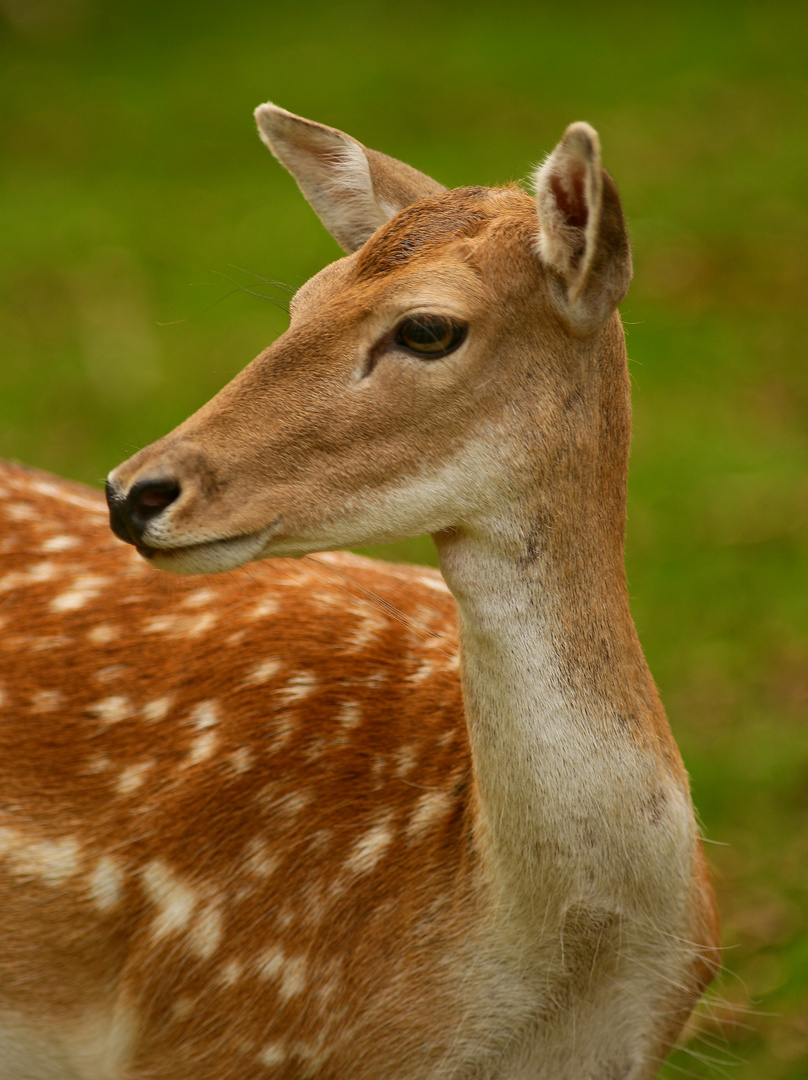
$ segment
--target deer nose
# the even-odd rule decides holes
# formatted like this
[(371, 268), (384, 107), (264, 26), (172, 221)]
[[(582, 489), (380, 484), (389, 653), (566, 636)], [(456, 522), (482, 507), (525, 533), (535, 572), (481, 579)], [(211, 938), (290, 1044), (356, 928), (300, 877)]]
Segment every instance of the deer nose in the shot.
[(107, 481), (105, 490), (109, 509), (111, 530), (121, 539), (138, 547), (143, 541), (143, 535), (150, 522), (156, 518), (179, 497), (181, 490), (179, 483), (173, 480), (142, 480), (134, 484), (127, 494), (119, 491), (111, 481)]

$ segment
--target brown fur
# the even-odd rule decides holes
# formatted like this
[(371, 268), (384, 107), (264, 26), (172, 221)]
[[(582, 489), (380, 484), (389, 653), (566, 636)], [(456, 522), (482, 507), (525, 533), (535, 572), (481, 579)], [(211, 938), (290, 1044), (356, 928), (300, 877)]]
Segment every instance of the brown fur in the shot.
[[(432, 952), (458, 948), (452, 911), (474, 888), (470, 759), (457, 672), (453, 604), (448, 594), (420, 582), (435, 575), (344, 556), (338, 563), (279, 561), (200, 581), (155, 576), (132, 550), (109, 536), (103, 503), (94, 493), (78, 488), (88, 512), (59, 499), (77, 488), (7, 465), (0, 474), (0, 528), (4, 537), (0, 598), (2, 823), (29, 842), (78, 843), (75, 870), (49, 881), (13, 857), (0, 861), (1, 1004), (67, 1031), (101, 996), (137, 1013), (141, 1040), (133, 1076), (226, 1076), (265, 1076), (246, 1051), (277, 1041), (300, 1048), (276, 1076), (305, 1076), (306, 1049), (328, 1043), (328, 1067), (317, 1075), (356, 1075), (341, 1059), (378, 1019), (358, 1018), (381, 980), (405, 995), (382, 1021), (383, 1058), (445, 1043), (451, 1031), (435, 1021), (441, 998), (440, 974), (428, 975)], [(188, 928), (151, 941), (156, 906), (143, 883), (144, 867), (161, 862), (199, 897)], [(397, 841), (381, 851), (371, 873), (344, 871), (354, 847), (377, 821), (382, 807)], [(260, 957), (281, 943), (285, 957), (307, 956), (303, 987), (260, 975)], [(120, 900), (105, 911), (92, 897), (91, 879), (105, 855), (121, 869)], [(193, 926), (214, 906), (224, 913), (223, 942), (209, 957), (193, 947)], [(104, 576), (95, 593), (74, 610), (53, 610), (53, 602), (88, 574)], [(428, 792), (442, 795), (438, 827), (407, 833), (418, 804)], [(208, 730), (216, 735), (215, 754), (194, 762), (194, 742)], [(219, 716), (213, 728), (198, 728), (193, 711), (208, 702)], [(194, 1049), (164, 1073), (160, 1064), (178, 1042)], [(48, 542), (65, 535), (79, 542), (63, 552), (48, 552)], [(164, 717), (152, 720), (148, 705), (161, 697), (171, 702)], [(255, 670), (275, 661), (270, 677), (256, 681)], [(289, 618), (295, 622), (295, 650), (288, 649)], [(230, 986), (226, 976), (235, 963), (242, 972)], [(227, 1015), (235, 1015), (235, 1033), (221, 1025)], [(122, 792), (127, 774), (142, 782)]]
[[(435, 573), (338, 555), (265, 562), (204, 580), (159, 576), (109, 533), (96, 495), (9, 465), (0, 472), (0, 792), (0, 1049), (32, 1039), (88, 1080), (428, 1078), (650, 1080), (717, 966), (718, 920), (681, 760), (630, 619), (623, 560), (630, 409), (624, 338), (616, 306), (627, 288), (631, 262), (618, 195), (600, 165), (596, 134), (574, 124), (536, 181), (540, 207), (519, 189), (450, 191), (333, 130), (263, 106), (262, 135), (295, 172), (306, 195), (356, 252), (315, 277), (294, 298), (290, 330), (190, 419), (112, 473), (109, 498), (119, 526), (156, 565), (195, 571), (255, 558), (432, 532), (457, 606)], [(408, 355), (395, 342), (401, 319), (427, 308), (468, 325), (463, 346), (440, 362)], [(328, 183), (330, 147), (351, 153), (353, 187)], [(136, 494), (155, 491), (160, 511), (138, 522)]]

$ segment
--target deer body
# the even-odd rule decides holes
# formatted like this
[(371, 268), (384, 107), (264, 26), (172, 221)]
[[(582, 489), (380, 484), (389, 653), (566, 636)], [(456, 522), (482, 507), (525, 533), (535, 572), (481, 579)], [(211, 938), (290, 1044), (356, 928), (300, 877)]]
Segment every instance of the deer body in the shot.
[[(632, 627), (622, 566), (629, 417), (625, 348), (617, 310), (631, 271), (622, 214), (590, 128), (575, 125), (537, 175), (537, 202), (516, 189), (445, 192), (433, 181), (337, 132), (265, 105), (257, 112), (262, 135), (350, 255), (315, 277), (294, 300), (290, 330), (196, 415), (112, 473), (107, 489), (113, 528), (146, 558), (108, 537), (95, 496), (10, 466), (0, 476), (0, 519), (4, 524), (0, 657), (4, 750), (0, 794), (0, 1079), (165, 1080), (274, 1077), (643, 1080), (652, 1077), (715, 968), (718, 928), (681, 761)], [(191, 574), (425, 532), (433, 534), (451, 596), (438, 575), (339, 555), (269, 562), (203, 581), (154, 575), (146, 563)]]

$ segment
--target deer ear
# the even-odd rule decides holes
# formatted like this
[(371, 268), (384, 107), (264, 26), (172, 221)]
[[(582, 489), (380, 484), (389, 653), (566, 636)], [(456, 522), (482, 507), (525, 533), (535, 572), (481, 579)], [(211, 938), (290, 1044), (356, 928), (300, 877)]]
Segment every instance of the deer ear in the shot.
[(291, 172), (304, 195), (328, 230), (346, 251), (353, 252), (361, 246), (373, 232), (407, 205), (445, 190), (443, 186), (413, 168), (386, 155), (366, 148), (356, 140), (340, 131), (297, 116), (267, 102), (254, 110), (260, 137), (279, 161)]
[(599, 139), (596, 131), (586, 123), (578, 122), (568, 127), (560, 143), (536, 172), (534, 181), (540, 228), (538, 245), (541, 258), (557, 279), (559, 287), (557, 295), (562, 314), (573, 329), (586, 333), (598, 327), (609, 317), (626, 295), (631, 277), (631, 255), (621, 204), (614, 182), (601, 165)]

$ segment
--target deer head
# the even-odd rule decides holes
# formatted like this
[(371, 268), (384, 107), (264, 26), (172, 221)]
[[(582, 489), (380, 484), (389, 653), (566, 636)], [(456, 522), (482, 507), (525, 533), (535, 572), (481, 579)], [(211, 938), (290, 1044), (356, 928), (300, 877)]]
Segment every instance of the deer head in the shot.
[[(348, 255), (310, 279), (292, 299), (290, 327), (212, 400), (170, 434), (139, 452), (110, 475), (107, 489), (113, 528), (156, 566), (188, 573), (221, 570), (268, 555), (296, 555), (337, 546), (375, 543), (466, 527), (495, 518), (545, 475), (548, 498), (565, 503), (558, 463), (571, 457), (589, 462), (593, 500), (603, 499), (620, 519), (622, 488), (614, 504), (614, 477), (623, 471), (629, 430), (622, 332), (616, 310), (631, 278), (630, 253), (618, 194), (600, 162), (598, 135), (586, 123), (573, 124), (535, 175), (535, 200), (518, 188), (448, 190), (409, 166), (365, 147), (349, 136), (266, 103), (255, 110), (261, 138), (296, 179), (305, 196)], [(604, 443), (604, 394), (612, 434)]]

